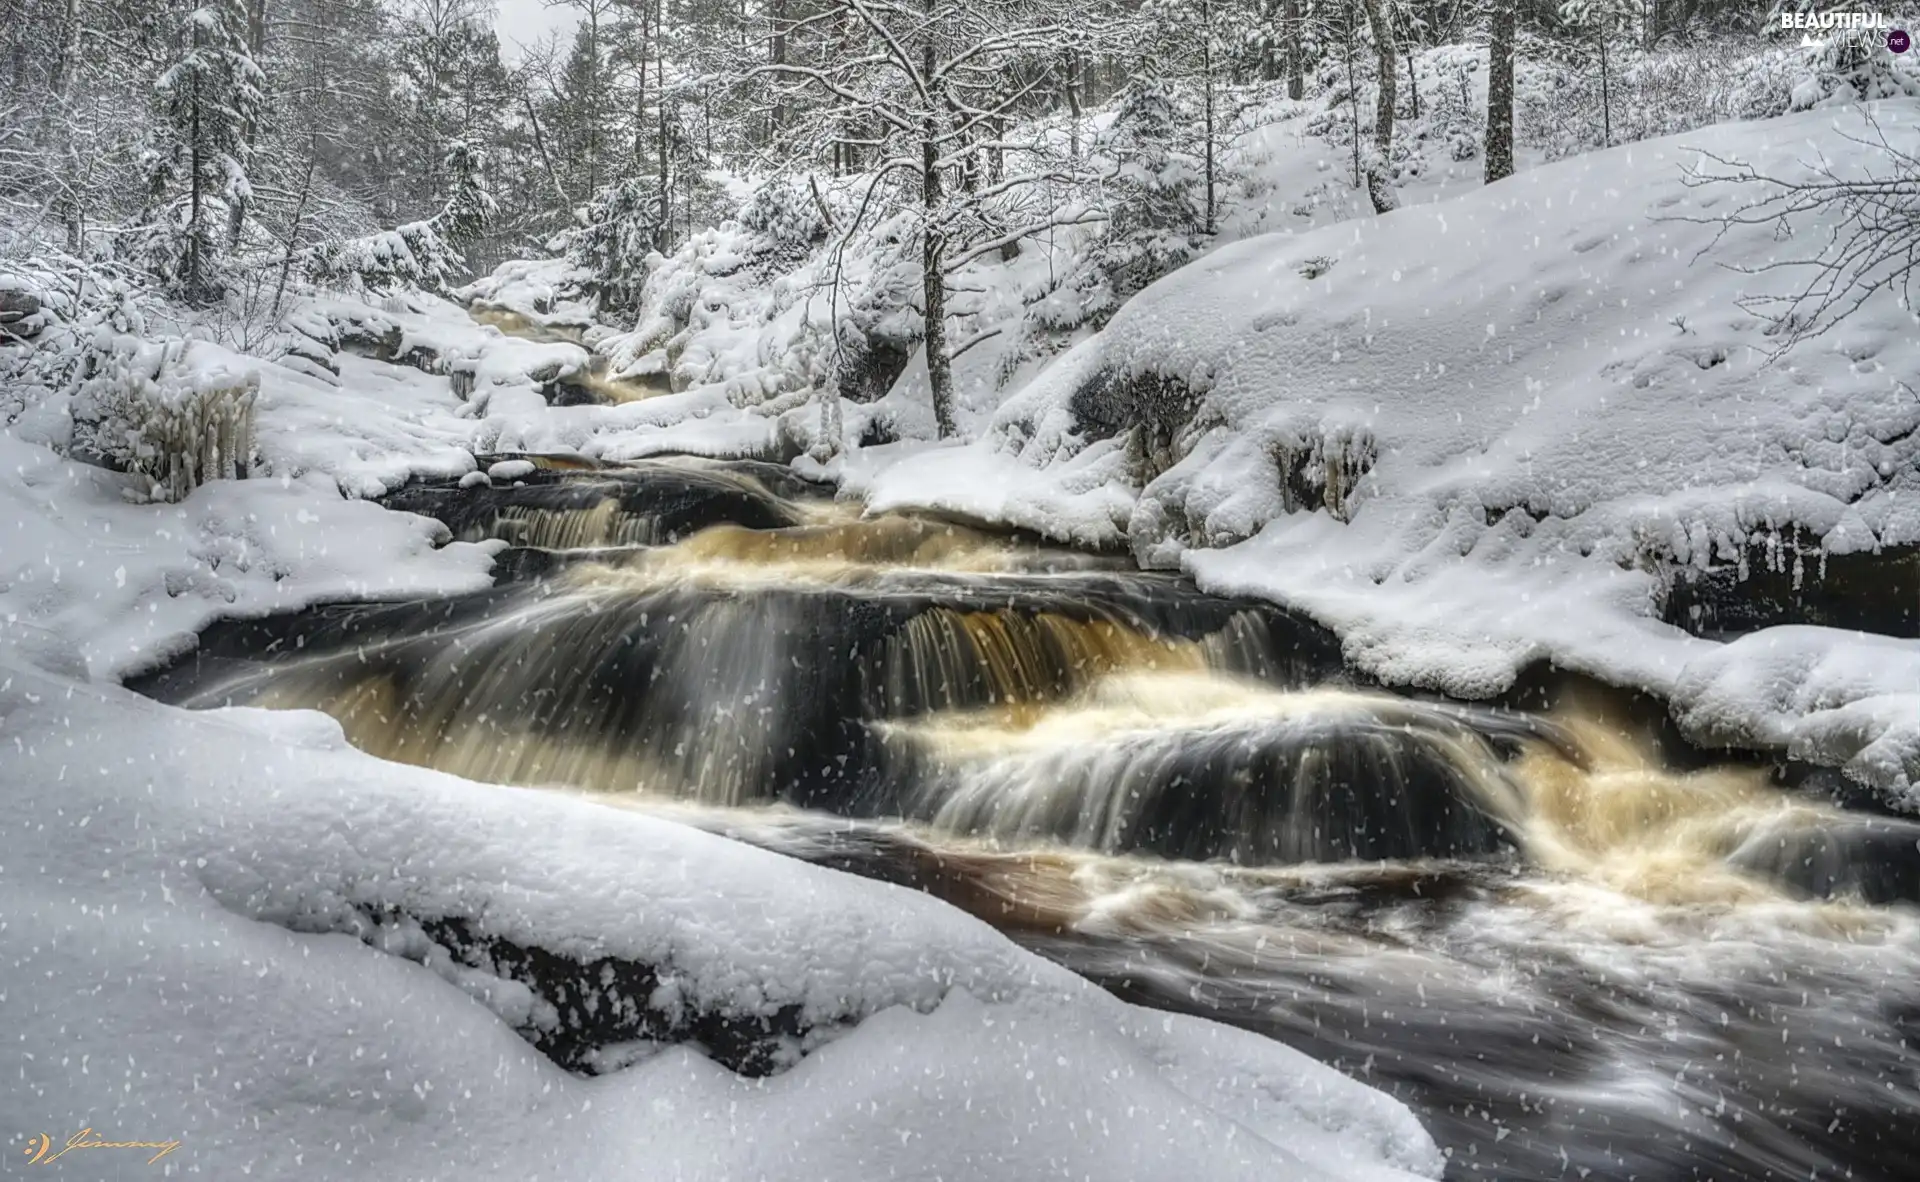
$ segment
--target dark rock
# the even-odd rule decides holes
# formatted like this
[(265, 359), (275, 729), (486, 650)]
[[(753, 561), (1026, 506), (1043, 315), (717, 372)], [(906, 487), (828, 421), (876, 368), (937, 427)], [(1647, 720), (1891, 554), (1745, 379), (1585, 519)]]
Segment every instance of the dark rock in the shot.
[(43, 326), (43, 305), (36, 293), (17, 287), (0, 287), (0, 340), (25, 340), (36, 336)]
[(1778, 625), (1803, 624), (1865, 631), (1908, 638), (1920, 637), (1920, 547), (1891, 548), (1878, 553), (1823, 555), (1811, 547), (1789, 541), (1770, 557), (1762, 543), (1750, 545), (1743, 575), (1739, 564), (1725, 563), (1705, 569), (1682, 567), (1672, 569), (1663, 615), (1665, 621), (1696, 635), (1718, 638), (1743, 634)]
[(909, 365), (918, 341), (897, 340), (875, 334), (869, 335), (863, 347), (856, 351), (852, 359), (842, 365), (838, 379), (839, 396), (855, 403), (870, 403), (886, 395)]

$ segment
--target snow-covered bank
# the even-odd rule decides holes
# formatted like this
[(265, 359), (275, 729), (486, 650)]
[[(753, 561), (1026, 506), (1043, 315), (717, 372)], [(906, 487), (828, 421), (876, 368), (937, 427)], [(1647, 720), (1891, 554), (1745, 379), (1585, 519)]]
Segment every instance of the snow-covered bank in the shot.
[[(336, 724), (314, 713), (184, 712), (28, 665), (23, 649), (0, 644), (0, 727), (17, 838), (32, 852), (0, 863), (0, 957), (17, 968), (5, 993), (22, 1052), (7, 1107), (20, 1128), (66, 1134), (83, 1123), (117, 1139), (179, 1138), (178, 1168), (236, 1176), (801, 1178), (902, 1176), (936, 1169), (947, 1178), (1396, 1178), (1439, 1171), (1433, 1144), (1401, 1105), (1276, 1043), (1221, 1026), (1133, 1009), (922, 894), (830, 873), (659, 820), (539, 792), (489, 787), (379, 762), (347, 747)], [(797, 1065), (763, 1080), (738, 1077), (686, 1045), (624, 1046), (634, 1065), (592, 1080), (566, 1074), (513, 1032), (512, 1025), (564, 1020), (527, 988), (433, 950), (417, 925), (452, 918), (483, 937), (583, 960), (626, 957), (659, 973), (656, 1008), (766, 1016), (794, 1010), (813, 1032)], [(42, 634), (34, 659), (70, 671), (78, 658), (58, 637)], [(96, 1152), (90, 1167), (127, 1173), (145, 1164)]]
[[(1749, 271), (1820, 249), (1829, 227), (1804, 218), (1786, 238), (1771, 224), (1720, 231), (1719, 217), (1760, 191), (1726, 182), (1689, 186), (1686, 167), (1723, 172), (1696, 145), (1778, 176), (1807, 176), (1822, 158), (1843, 177), (1887, 165), (1860, 108), (1817, 112), (1643, 143), (1549, 165), (1462, 198), (1300, 235), (1258, 238), (1224, 249), (1160, 281), (1003, 406), (983, 440), (877, 474), (873, 502), (1004, 520), (1064, 539), (1128, 544), (1146, 564), (1185, 567), (1212, 591), (1265, 594), (1335, 627), (1355, 665), (1388, 680), (1475, 698), (1500, 692), (1525, 665), (1541, 659), (1676, 698), (1707, 680), (1706, 665), (1775, 645), (1764, 631), (1730, 651), (1658, 621), (1664, 569), (1746, 562), (1751, 547), (1789, 563), (1795, 535), (1829, 555), (1920, 543), (1920, 401), (1909, 379), (1920, 370), (1920, 331), (1895, 291), (1878, 291), (1836, 329), (1775, 358), (1780, 339), (1738, 300), (1792, 288), (1796, 275)], [(1885, 676), (1826, 679), (1841, 698), (1795, 724), (1795, 747), (1895, 793), (1920, 779), (1920, 682)], [(1679, 712), (1697, 736), (1781, 734), (1768, 694), (1738, 694), (1721, 674), (1716, 695)], [(1871, 108), (1893, 147), (1920, 150), (1920, 105), (1900, 100)], [(1774, 662), (1776, 672), (1884, 660), (1889, 641), (1873, 640), (1875, 655), (1849, 657), (1851, 634), (1821, 635), (1824, 661)], [(1005, 488), (1045, 488), (1011, 505)]]

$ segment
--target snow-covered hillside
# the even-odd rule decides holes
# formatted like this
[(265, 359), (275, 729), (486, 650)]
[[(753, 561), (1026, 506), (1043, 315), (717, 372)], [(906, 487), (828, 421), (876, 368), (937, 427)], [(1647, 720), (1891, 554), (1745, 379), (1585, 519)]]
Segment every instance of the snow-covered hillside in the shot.
[[(1001, 408), (985, 439), (878, 475), (872, 506), (920, 505), (1015, 524), (1072, 541), (1126, 544), (1148, 565), (1184, 566), (1212, 590), (1270, 595), (1337, 628), (1355, 665), (1388, 680), (1475, 698), (1500, 692), (1537, 659), (1669, 695), (1715, 685), (1714, 709), (1681, 707), (1699, 736), (1782, 737), (1770, 696), (1732, 692), (1737, 656), (1774, 645), (1763, 632), (1728, 650), (1657, 621), (1666, 572), (1677, 566), (1798, 561), (1920, 543), (1919, 324), (1896, 287), (1876, 291), (1834, 330), (1793, 346), (1741, 297), (1793, 294), (1805, 272), (1755, 270), (1821, 252), (1834, 225), (1815, 216), (1727, 229), (1720, 220), (1765, 189), (1707, 178), (1733, 172), (1697, 149), (1791, 179), (1827, 166), (1843, 177), (1890, 166), (1870, 137), (1920, 151), (1920, 106), (1899, 100), (1863, 110), (1821, 111), (1643, 143), (1545, 166), (1461, 198), (1299, 235), (1261, 237), (1224, 249), (1158, 282)], [(1880, 674), (1887, 640), (1858, 651), (1848, 634), (1822, 638), (1823, 690), (1790, 728), (1793, 747), (1893, 791), (1920, 779), (1920, 686)]]

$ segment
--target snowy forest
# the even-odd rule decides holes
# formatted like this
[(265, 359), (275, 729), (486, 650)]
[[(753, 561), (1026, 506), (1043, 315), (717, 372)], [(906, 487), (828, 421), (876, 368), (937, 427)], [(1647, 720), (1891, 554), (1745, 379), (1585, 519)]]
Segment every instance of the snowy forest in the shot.
[(1124, 1180), (1912, 1179), (1920, 1139), (1920, 48), (1920, 7), (1736, 0), (547, 0), (530, 35), (493, 0), (0, 0), (0, 784), (16, 843), (0, 855), (0, 1002), (20, 1049), (0, 1088), (16, 1168), (89, 1177)]

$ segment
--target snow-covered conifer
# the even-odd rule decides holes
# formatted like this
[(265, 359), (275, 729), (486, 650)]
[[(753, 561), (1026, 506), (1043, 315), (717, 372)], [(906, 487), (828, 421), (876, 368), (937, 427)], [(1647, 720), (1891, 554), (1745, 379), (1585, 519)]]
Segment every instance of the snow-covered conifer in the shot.
[(151, 155), (152, 207), (147, 221), (152, 232), (145, 239), (147, 261), (175, 293), (192, 303), (209, 303), (221, 293), (219, 223), (224, 215), (227, 242), (237, 241), (253, 194), (248, 174), (253, 138), (264, 110), (264, 77), (252, 58), (247, 41), (247, 14), (241, 0), (208, 0), (186, 15), (180, 31), (180, 54), (160, 76), (155, 89), (166, 120)]
[(1179, 150), (1183, 121), (1166, 85), (1151, 77), (1135, 85), (1122, 98), (1112, 123), (1096, 143), (1096, 153), (1111, 162), (1111, 172), (1104, 183), (1109, 220), (1106, 233), (1092, 253), (1092, 267), (1100, 288), (1091, 294), (1088, 309), (1099, 320), (1130, 296), (1193, 257), (1200, 243), (1204, 214), (1200, 172), (1191, 158)]

